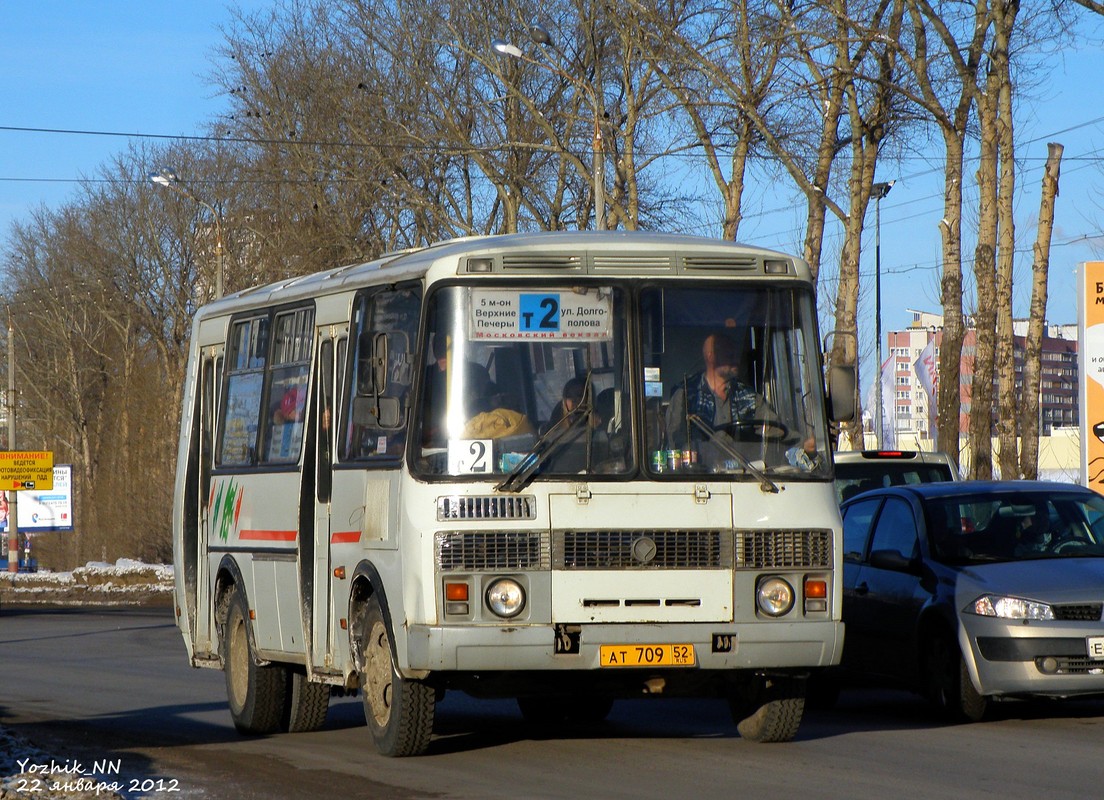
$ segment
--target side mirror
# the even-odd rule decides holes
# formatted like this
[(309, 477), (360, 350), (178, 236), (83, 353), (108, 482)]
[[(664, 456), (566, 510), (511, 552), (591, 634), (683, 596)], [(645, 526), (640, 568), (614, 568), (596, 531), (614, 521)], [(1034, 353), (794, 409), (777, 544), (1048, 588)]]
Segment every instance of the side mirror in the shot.
[(829, 369), (827, 383), (830, 419), (834, 422), (852, 422), (856, 416), (856, 410), (857, 378), (854, 366), (846, 365), (836, 365)]
[(881, 569), (911, 574), (916, 574), (918, 570), (918, 562), (905, 556), (896, 550), (875, 550), (870, 553), (869, 560), (871, 566)]

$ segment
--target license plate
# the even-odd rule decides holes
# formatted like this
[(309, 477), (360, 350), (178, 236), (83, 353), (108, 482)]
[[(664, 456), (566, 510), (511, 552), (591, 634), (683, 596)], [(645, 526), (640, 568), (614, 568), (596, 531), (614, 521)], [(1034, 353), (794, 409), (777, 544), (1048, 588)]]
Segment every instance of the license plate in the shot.
[(1104, 636), (1087, 637), (1088, 658), (1094, 660), (1104, 660)]
[(668, 666), (680, 667), (695, 666), (695, 652), (693, 644), (637, 644), (632, 645), (602, 645), (600, 649), (601, 667), (645, 667)]

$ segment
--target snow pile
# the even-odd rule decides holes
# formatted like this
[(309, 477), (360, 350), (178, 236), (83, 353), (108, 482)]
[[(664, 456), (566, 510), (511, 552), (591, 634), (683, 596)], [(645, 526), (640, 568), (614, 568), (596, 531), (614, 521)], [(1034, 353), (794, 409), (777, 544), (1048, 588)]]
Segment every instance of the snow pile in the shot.
[(171, 565), (151, 565), (128, 559), (119, 559), (115, 564), (91, 562), (70, 572), (0, 573), (0, 603), (16, 605), (33, 604), (82, 605), (86, 604), (117, 605), (156, 603), (167, 604), (171, 601), (173, 585), (173, 569)]

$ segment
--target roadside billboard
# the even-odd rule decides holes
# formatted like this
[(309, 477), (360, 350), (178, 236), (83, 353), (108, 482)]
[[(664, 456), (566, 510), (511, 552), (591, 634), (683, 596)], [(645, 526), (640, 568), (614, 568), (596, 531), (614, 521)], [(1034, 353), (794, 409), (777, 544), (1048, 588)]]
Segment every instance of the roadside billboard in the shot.
[[(26, 534), (55, 531), (73, 531), (72, 465), (54, 465), (53, 470), (53, 485), (51, 489), (20, 490), (17, 503), (19, 532)], [(1, 492), (0, 500), (0, 532), (6, 532), (8, 528), (8, 492)]]
[(1081, 483), (1104, 495), (1104, 260), (1082, 263), (1079, 287), (1079, 363), (1081, 458)]

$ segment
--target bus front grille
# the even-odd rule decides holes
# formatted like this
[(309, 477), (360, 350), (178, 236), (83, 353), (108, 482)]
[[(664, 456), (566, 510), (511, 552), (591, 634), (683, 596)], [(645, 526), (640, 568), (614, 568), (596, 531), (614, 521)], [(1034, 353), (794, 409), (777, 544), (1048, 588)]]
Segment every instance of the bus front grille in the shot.
[(555, 532), (553, 542), (553, 564), (556, 569), (577, 570), (648, 569), (732, 569), (732, 532), (721, 530), (570, 530)]
[(458, 496), (440, 496), (437, 501), (437, 521), (466, 520), (530, 520), (536, 518), (536, 504), (533, 495), (487, 496)]
[(829, 570), (832, 566), (832, 531), (825, 529), (810, 530), (736, 530), (735, 536), (736, 568), (741, 569), (815, 568)]
[(435, 543), (437, 570), (444, 572), (466, 572), (516, 570), (549, 570), (549, 553), (548, 534), (535, 531), (472, 531), (456, 532), (442, 531), (436, 533)]

